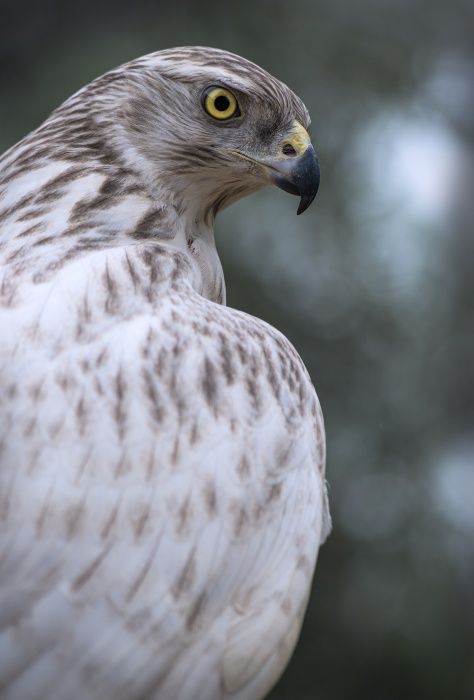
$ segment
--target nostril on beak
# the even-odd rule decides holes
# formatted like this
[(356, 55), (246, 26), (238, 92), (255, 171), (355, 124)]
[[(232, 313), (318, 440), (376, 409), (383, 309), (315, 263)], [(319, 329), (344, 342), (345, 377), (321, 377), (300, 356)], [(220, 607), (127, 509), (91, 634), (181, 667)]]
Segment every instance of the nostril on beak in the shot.
[(297, 151), (296, 150), (292, 144), (287, 142), (283, 144), (282, 149), (282, 153), (287, 156), (291, 156), (293, 157), (297, 155)]

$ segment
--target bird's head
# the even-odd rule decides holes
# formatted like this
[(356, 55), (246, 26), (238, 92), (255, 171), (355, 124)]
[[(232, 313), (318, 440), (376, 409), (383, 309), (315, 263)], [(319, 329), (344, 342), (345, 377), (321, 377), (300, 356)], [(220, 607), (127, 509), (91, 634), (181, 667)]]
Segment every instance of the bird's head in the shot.
[(171, 192), (176, 205), (206, 219), (213, 218), (218, 211), (232, 202), (271, 183), (301, 198), (297, 213), (302, 213), (313, 201), (319, 187), (319, 164), (308, 134), (309, 115), (302, 101), (284, 84), (256, 65), (238, 56), (216, 49), (193, 47), (167, 50), (134, 61), (121, 69), (128, 82), (126, 99), (121, 102), (118, 119), (122, 135), (133, 152), (130, 160), (136, 164), (137, 153), (151, 182), (156, 179), (158, 188)]

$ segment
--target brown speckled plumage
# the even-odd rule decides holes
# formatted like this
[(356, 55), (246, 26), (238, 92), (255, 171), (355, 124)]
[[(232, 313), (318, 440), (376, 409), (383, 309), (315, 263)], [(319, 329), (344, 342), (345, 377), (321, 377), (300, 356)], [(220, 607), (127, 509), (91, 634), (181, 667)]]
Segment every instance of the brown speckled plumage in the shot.
[[(251, 154), (271, 153), (295, 119), (306, 127), (309, 121), (304, 105), (287, 87), (244, 59), (215, 49), (185, 48), (150, 54), (102, 76), (65, 102), (38, 128), (0, 158), (0, 678), (0, 697), (10, 700), (71, 700), (172, 700), (259, 699), (271, 688), (285, 667), (300, 631), (319, 545), (328, 530), (324, 469), (324, 430), (319, 403), (303, 363), (289, 342), (265, 322), (226, 307), (224, 280), (211, 225), (219, 209), (266, 184), (251, 162), (233, 159), (230, 150), (243, 141)], [(238, 95), (245, 117), (240, 126), (213, 124), (202, 109), (200, 93), (208, 83), (228, 86)]]

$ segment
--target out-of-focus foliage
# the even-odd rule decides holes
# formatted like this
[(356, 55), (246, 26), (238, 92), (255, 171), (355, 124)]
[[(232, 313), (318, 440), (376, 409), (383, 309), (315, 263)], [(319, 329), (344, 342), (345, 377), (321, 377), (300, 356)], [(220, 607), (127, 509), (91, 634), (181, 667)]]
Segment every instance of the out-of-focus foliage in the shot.
[(289, 669), (271, 696), (272, 700), (373, 700), (474, 699), (474, 236), (473, 225), (474, 57), (472, 45), (474, 6), (471, 0), (365, 0), (267, 1), (242, 3), (90, 0), (72, 3), (58, 0), (0, 0), (0, 146), (3, 150), (40, 122), (64, 98), (103, 71), (143, 53), (173, 45), (204, 44), (230, 49), (256, 61), (291, 85), (305, 99), (313, 118), (313, 135), (322, 162), (322, 186), (316, 204), (302, 217), (295, 218), (296, 200), (277, 191), (264, 192), (227, 210), (217, 223), (217, 237), (227, 279), (229, 304), (249, 311), (277, 326), (295, 343), (309, 369), (323, 405), (328, 434), (328, 475), (334, 523), (333, 535), (323, 549), (301, 641)]

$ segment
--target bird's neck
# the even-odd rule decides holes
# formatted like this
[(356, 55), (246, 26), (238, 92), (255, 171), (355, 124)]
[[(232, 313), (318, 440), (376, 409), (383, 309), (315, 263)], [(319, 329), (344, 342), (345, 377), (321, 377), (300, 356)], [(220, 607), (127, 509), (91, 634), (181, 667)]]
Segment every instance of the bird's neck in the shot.
[(21, 142), (0, 161), (0, 263), (11, 276), (38, 284), (51, 279), (58, 271), (71, 262), (102, 250), (145, 244), (157, 244), (186, 255), (194, 271), (191, 283), (200, 294), (214, 301), (225, 304), (225, 292), (222, 269), (215, 246), (212, 221), (204, 222), (194, 209), (178, 211), (168, 190), (156, 177), (149, 184), (123, 163), (102, 163), (91, 158), (78, 164), (74, 159), (40, 158), (28, 162), (25, 157), (32, 153), (28, 143)]

